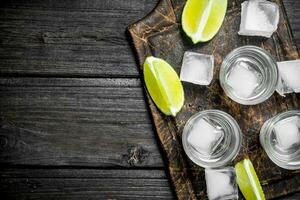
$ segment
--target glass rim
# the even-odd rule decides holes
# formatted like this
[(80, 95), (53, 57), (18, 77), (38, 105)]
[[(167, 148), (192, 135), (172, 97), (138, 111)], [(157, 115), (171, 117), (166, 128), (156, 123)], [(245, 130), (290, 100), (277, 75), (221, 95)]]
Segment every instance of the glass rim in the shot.
[[(262, 48), (257, 46), (250, 45), (246, 45), (237, 48), (233, 50), (226, 56), (221, 65), (219, 75), (220, 84), (224, 91), (227, 96), (236, 102), (245, 105), (255, 105), (263, 102), (270, 98), (275, 91), (280, 78), (277, 63), (271, 54)], [(263, 90), (259, 92), (259, 94), (248, 99), (241, 98), (234, 94), (230, 89), (225, 79), (226, 74), (232, 63), (237, 59), (237, 55), (244, 52), (251, 53), (259, 58), (259, 60), (263, 60), (271, 70), (272, 76), (268, 77), (270, 81), (265, 82), (262, 88)]]
[[(238, 124), (234, 118), (230, 115), (227, 113), (223, 111), (214, 109), (209, 109), (211, 110), (207, 110), (201, 111), (195, 114), (187, 121), (183, 130), (182, 139), (183, 148), (186, 154), (189, 158), (191, 160), (197, 165), (201, 167), (208, 168), (216, 168), (224, 166), (228, 163), (235, 159), (235, 158), (238, 154), (241, 148), (242, 144), (242, 132)], [(233, 134), (236, 138), (235, 142), (234, 147), (227, 157), (221, 160), (219, 160), (215, 162), (206, 162), (197, 156), (194, 155), (190, 149), (188, 144), (187, 139), (189, 132), (189, 128), (193, 122), (193, 121), (199, 117), (204, 117), (208, 115), (209, 114), (215, 114), (227, 121), (234, 129), (235, 130)]]
[(261, 145), (271, 161), (278, 166), (285, 169), (290, 170), (295, 170), (300, 169), (300, 162), (296, 163), (295, 165), (291, 165), (287, 163), (287, 161), (280, 157), (279, 153), (272, 152), (272, 148), (270, 143), (268, 141), (267, 143), (268, 137), (270, 141), (270, 137), (273, 130), (274, 125), (281, 120), (286, 118), (291, 117), (296, 115), (300, 117), (300, 110), (288, 110), (290, 111), (283, 112), (274, 116), (266, 121), (261, 128), (259, 137)]

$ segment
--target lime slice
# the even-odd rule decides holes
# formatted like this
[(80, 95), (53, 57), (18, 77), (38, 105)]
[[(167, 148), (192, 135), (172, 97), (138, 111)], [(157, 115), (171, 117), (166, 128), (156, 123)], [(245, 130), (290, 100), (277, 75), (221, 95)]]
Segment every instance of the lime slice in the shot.
[(144, 78), (146, 85), (151, 97), (157, 106), (164, 114), (169, 115), (175, 116), (179, 112), (183, 105), (184, 101), (184, 93), (182, 85), (179, 79), (177, 74), (171, 66), (165, 61), (161, 59), (151, 56), (146, 59), (144, 63)]
[(227, 7), (227, 0), (188, 0), (184, 8), (182, 16), (182, 23), (183, 29), (188, 36), (192, 39), (193, 43), (204, 42), (212, 39), (216, 34), (220, 28), (224, 19), (226, 13)]
[(237, 181), (238, 185), (246, 200), (265, 200), (265, 197), (263, 191), (256, 173), (251, 161), (248, 159), (244, 159), (244, 160), (239, 162), (235, 165), (235, 169), (237, 177)]

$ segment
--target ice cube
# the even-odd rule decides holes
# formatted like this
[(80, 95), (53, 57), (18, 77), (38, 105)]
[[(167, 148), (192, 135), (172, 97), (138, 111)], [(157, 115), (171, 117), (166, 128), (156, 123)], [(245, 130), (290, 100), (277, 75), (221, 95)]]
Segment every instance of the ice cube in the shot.
[(212, 80), (213, 76), (214, 59), (213, 55), (206, 55), (198, 53), (186, 51), (184, 54), (182, 66), (180, 74), (180, 79), (183, 81), (192, 83), (200, 85), (209, 85)]
[(287, 150), (291, 148), (296, 145), (299, 145), (300, 143), (300, 130), (299, 132), (300, 126), (300, 119), (298, 116), (294, 116), (282, 120), (278, 122), (274, 125), (274, 129), (276, 140), (278, 144), (279, 147), (285, 150)]
[(208, 169), (210, 168), (205, 169), (205, 175), (207, 190), (207, 195), (209, 199), (210, 200), (218, 200), (216, 199), (229, 200), (238, 199), (238, 191), (236, 181), (236, 176), (235, 171), (233, 167), (225, 167), (227, 168), (217, 169)]
[(281, 62), (277, 62), (278, 67), (279, 71), (280, 79), (278, 83), (276, 91), (281, 95), (284, 96), (284, 94), (295, 92), (300, 92), (300, 58), (299, 60), (285, 61)]
[(247, 98), (251, 96), (254, 92), (254, 91), (259, 85), (261, 81), (261, 75), (256, 71), (249, 65), (244, 61), (238, 61), (233, 67), (229, 73), (227, 80), (228, 85), (230, 86), (237, 95), (238, 96), (242, 98)]
[(271, 36), (277, 29), (278, 24), (279, 20), (279, 8), (277, 4), (264, 0), (252, 0), (250, 1), (245, 1), (242, 3), (241, 20), (240, 28), (239, 33), (241, 35), (254, 36), (258, 36), (271, 37)]
[(199, 152), (206, 155), (211, 155), (215, 151), (222, 140), (224, 136), (224, 133), (221, 127), (215, 126), (210, 122), (207, 119), (201, 118), (196, 121), (195, 122), (191, 128), (190, 132), (187, 138), (188, 143)]

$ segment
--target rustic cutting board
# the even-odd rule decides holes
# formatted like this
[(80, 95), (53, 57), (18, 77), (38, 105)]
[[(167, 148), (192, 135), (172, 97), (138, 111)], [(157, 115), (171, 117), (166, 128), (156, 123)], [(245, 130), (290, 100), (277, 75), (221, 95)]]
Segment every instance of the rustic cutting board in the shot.
[(226, 96), (220, 86), (218, 78), (219, 70), (222, 60), (233, 49), (248, 44), (260, 46), (270, 52), (278, 61), (295, 59), (300, 58), (294, 44), (286, 15), (281, 0), (274, 0), (280, 7), (280, 20), (277, 32), (269, 39), (258, 37), (250, 37), (240, 36), (236, 33), (239, 31), (241, 4), (242, 0), (229, 0), (227, 13), (221, 29), (214, 39), (206, 43), (192, 44), (182, 30), (180, 22), (182, 10), (185, 4), (185, 0), (161, 0), (153, 11), (146, 17), (129, 27), (128, 30), (135, 48), (142, 77), (143, 64), (146, 57), (151, 55), (162, 58), (171, 64), (179, 74), (184, 52), (187, 50), (214, 55), (215, 59), (214, 79), (208, 87), (184, 83), (185, 99), (184, 107), (176, 117), (167, 117), (158, 110), (147, 92), (146, 92), (155, 127), (166, 158), (170, 176), (178, 199), (206, 199), (206, 188), (203, 168), (197, 166), (188, 159), (183, 150), (181, 140), (182, 131), (185, 124), (192, 115), (200, 111), (208, 109), (220, 109), (230, 114), (237, 120), (244, 134), (242, 149), (233, 164), (247, 155), (252, 161), (256, 170), (266, 196), (268, 199), (300, 191), (300, 170), (292, 171), (281, 169), (271, 162), (259, 143), (259, 132), (262, 125), (265, 121), (280, 112), (300, 108), (300, 94), (289, 94), (284, 98), (276, 94), (263, 103), (253, 106), (244, 106), (234, 102)]

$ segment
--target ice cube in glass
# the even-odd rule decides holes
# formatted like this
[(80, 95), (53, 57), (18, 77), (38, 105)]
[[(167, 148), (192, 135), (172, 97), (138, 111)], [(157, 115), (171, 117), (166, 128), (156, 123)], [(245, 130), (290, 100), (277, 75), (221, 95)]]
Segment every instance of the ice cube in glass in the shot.
[(271, 37), (271, 36), (277, 29), (278, 24), (279, 20), (279, 9), (278, 5), (269, 1), (263, 0), (252, 0), (248, 1), (244, 1), (242, 4), (241, 19), (241, 21), (239, 33), (241, 35), (254, 36), (258, 36)]
[(215, 200), (219, 199), (226, 200), (231, 200), (238, 199), (238, 191), (236, 181), (236, 176), (235, 171), (233, 167), (224, 167), (226, 168), (214, 169), (206, 168), (205, 171), (205, 175), (207, 190), (207, 195), (209, 199), (210, 200)]
[(214, 59), (213, 55), (207, 55), (188, 51), (184, 53), (184, 54), (182, 66), (180, 74), (180, 80), (191, 83), (201, 85), (209, 85), (212, 80), (213, 76)]
[[(268, 99), (274, 92), (277, 86), (279, 77), (278, 68), (276, 62), (269, 52), (259, 47), (247, 45), (235, 49), (228, 54), (223, 61), (220, 70), (219, 79), (220, 77), (220, 84), (226, 94), (233, 100), (241, 104), (246, 105), (253, 105), (258, 104)], [(231, 78), (231, 84), (227, 83), (229, 78)], [(232, 75), (235, 76), (228, 77)]]
[(229, 114), (219, 110), (204, 110), (193, 115), (187, 122), (183, 130), (182, 137), (182, 142), (183, 148), (189, 159), (199, 166), (206, 168), (215, 168), (224, 166), (228, 163), (232, 161), (237, 155), (241, 147), (242, 141), (242, 133), (240, 129), (238, 124), (233, 117), (229, 115)]
[(259, 85), (261, 81), (261, 75), (246, 62), (244, 61), (238, 61), (229, 73), (227, 78), (227, 82), (228, 84), (239, 97), (243, 98), (247, 98), (251, 96), (254, 92), (254, 91)]
[(279, 80), (276, 91), (281, 95), (283, 96), (288, 93), (296, 92), (300, 92), (300, 59), (296, 60), (279, 62), (277, 62), (278, 67), (279, 71), (280, 80)]
[(281, 113), (271, 118), (264, 123), (261, 129), (260, 134), (260, 143), (270, 159), (277, 165), (285, 169), (294, 170), (300, 169), (300, 135), (299, 131), (300, 125), (300, 110), (292, 110), (285, 112)]
[(299, 146), (300, 148), (300, 119), (298, 116), (294, 116), (285, 119), (278, 122), (274, 125), (274, 129), (277, 145), (278, 143), (279, 148), (284, 149), (282, 150), (287, 150), (296, 146)]
[(190, 132), (189, 136), (187, 138), (188, 143), (199, 152), (205, 155), (210, 155), (216, 150), (222, 139), (224, 135), (224, 133), (221, 127), (215, 126), (207, 119), (203, 118), (201, 118), (196, 121), (193, 125)]

